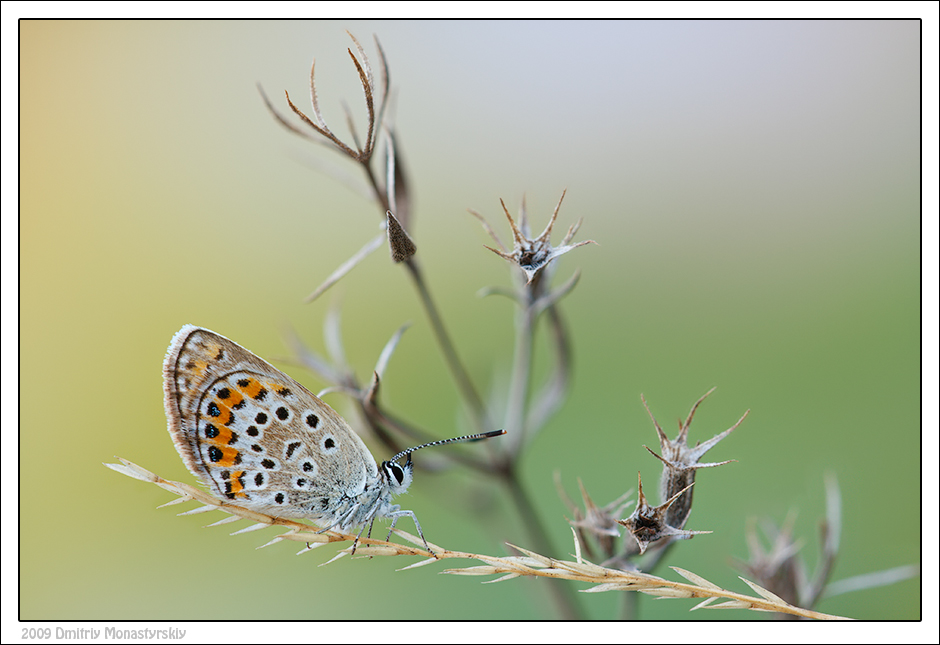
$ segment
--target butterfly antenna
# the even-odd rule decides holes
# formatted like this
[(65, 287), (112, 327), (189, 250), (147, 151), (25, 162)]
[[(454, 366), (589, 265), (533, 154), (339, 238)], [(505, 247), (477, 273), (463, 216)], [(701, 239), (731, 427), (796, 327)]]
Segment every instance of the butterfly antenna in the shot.
[(411, 453), (422, 448), (462, 442), (470, 442), (492, 437), (500, 436), (507, 433), (504, 429), (498, 430), (435, 441), (420, 445), (400, 452), (388, 461), (395, 462), (402, 457), (407, 456), (411, 459)]

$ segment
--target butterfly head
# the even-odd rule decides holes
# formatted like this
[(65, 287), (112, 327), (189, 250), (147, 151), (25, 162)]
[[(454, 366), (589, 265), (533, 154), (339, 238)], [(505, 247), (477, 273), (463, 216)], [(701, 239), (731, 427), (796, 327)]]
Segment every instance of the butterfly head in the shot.
[(413, 465), (411, 452), (407, 452), (407, 460), (404, 465), (397, 464), (397, 458), (386, 461), (381, 464), (381, 470), (386, 480), (390, 490), (394, 494), (400, 494), (406, 491), (413, 479)]
[[(506, 433), (504, 429), (430, 442), (403, 451), (381, 464), (381, 472), (387, 483), (390, 490), (393, 494), (399, 494), (405, 492), (413, 479), (413, 470), (412, 453), (422, 448), (460, 442), (468, 442), (498, 436)], [(408, 457), (406, 462), (403, 466), (396, 462), (403, 457)]]

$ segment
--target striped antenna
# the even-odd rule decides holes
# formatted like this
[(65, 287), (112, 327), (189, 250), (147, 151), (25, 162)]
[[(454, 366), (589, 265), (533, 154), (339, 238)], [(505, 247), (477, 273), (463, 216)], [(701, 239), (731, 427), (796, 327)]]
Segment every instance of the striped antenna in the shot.
[(443, 445), (452, 443), (465, 442), (470, 442), (506, 434), (504, 429), (492, 431), (431, 442), (402, 451), (390, 459), (389, 462), (395, 462), (402, 457), (410, 454), (415, 451), (426, 447)]

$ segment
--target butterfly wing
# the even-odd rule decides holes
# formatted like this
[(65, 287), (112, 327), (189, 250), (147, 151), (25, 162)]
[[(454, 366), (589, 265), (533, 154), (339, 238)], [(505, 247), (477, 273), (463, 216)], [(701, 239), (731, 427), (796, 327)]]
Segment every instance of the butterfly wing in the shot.
[(186, 325), (173, 338), (164, 363), (165, 404), (169, 432), (185, 464), (219, 498), (247, 508), (283, 517), (329, 518), (333, 510), (361, 494), (367, 486), (379, 478), (376, 462), (364, 444), (338, 413), (290, 377), (231, 340), (208, 330)]

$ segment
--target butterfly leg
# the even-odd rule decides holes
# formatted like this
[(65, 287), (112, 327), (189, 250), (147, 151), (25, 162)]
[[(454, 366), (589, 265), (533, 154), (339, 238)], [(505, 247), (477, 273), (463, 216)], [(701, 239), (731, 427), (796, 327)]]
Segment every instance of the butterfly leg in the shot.
[[(365, 529), (365, 525), (359, 530), (359, 531), (352, 547), (350, 555), (354, 555), (356, 551), (358, 544), (360, 538), (362, 533)], [(367, 535), (367, 539), (371, 537), (371, 521), (369, 527), (369, 532)]]
[[(358, 544), (359, 539), (362, 533), (366, 529), (364, 524), (357, 535), (356, 540), (351, 551), (351, 555), (354, 555)], [(368, 524), (367, 539), (371, 539), (371, 534), (375, 518), (373, 517), (371, 521)]]
[(406, 516), (410, 517), (413, 521), (419, 535), (424, 543), (425, 549), (431, 553), (435, 553), (430, 548), (424, 536), (420, 525), (415, 514), (411, 511), (407, 510), (398, 510), (400, 511), (395, 511), (388, 516), (392, 518), (391, 525), (386, 540), (389, 541), (392, 532), (397, 522), (401, 517)]

